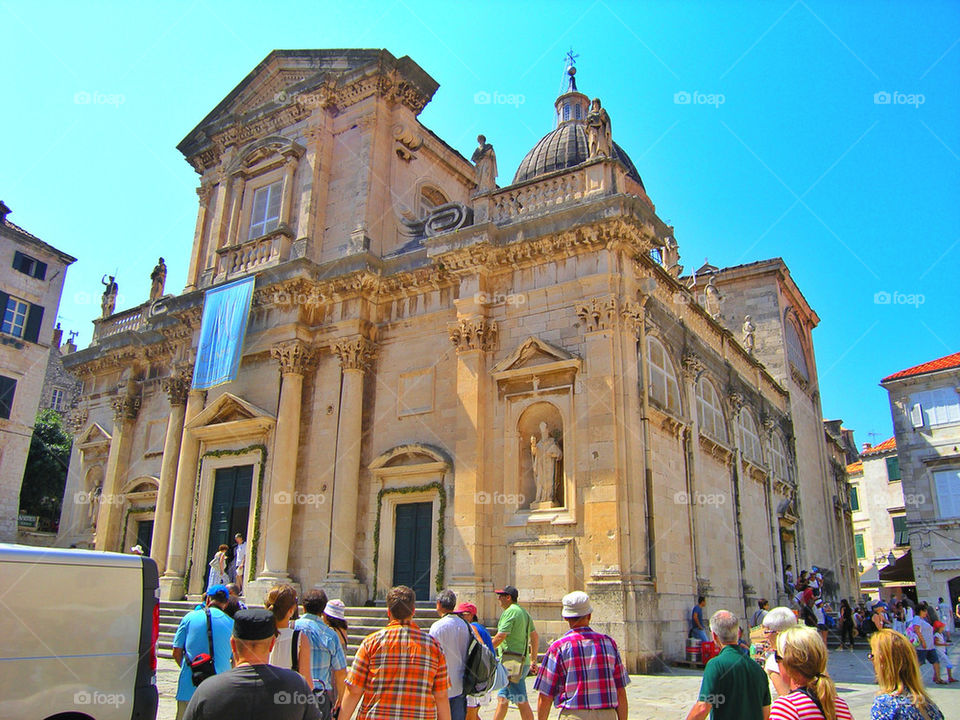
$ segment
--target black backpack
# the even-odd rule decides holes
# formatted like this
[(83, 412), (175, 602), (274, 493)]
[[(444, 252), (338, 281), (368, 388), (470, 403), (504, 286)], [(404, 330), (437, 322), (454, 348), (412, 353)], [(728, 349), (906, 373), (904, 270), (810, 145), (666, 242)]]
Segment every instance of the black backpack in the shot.
[(469, 630), (471, 639), (466, 658), (463, 681), (464, 689), (464, 694), (474, 696), (484, 695), (492, 687), (495, 680), (498, 661), (496, 657), (478, 636), (478, 632), (468, 623), (464, 620)]

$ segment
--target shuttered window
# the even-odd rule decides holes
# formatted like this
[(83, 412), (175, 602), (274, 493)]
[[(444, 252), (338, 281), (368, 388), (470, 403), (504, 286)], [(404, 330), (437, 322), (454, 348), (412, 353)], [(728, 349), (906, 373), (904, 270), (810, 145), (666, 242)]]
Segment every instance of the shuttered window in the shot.
[(16, 386), (16, 380), (4, 376), (0, 376), (0, 418), (9, 419), (12, 412), (14, 397)]
[(855, 534), (854, 536), (855, 550), (857, 559), (865, 559), (865, 553), (864, 538), (862, 534)]
[(886, 465), (889, 482), (899, 481), (901, 477), (899, 462), (899, 457), (895, 455), (886, 458)]
[(0, 306), (3, 310), (3, 315), (0, 321), (0, 332), (31, 342), (37, 342), (42, 321), (44, 307), (37, 305), (33, 305), (25, 301), (2, 292), (0, 292)]
[(934, 472), (934, 477), (940, 518), (951, 518), (960, 517), (960, 470), (953, 469)]
[(282, 181), (277, 181), (255, 190), (254, 195), (248, 237), (252, 239), (268, 234), (278, 227), (280, 218), (282, 191)]
[(917, 393), (911, 396), (911, 406), (910, 411), (911, 423), (915, 429), (925, 426), (932, 427), (947, 424), (960, 423), (960, 395), (954, 387), (945, 387)]
[(47, 268), (47, 264), (18, 251), (15, 251), (14, 255), (13, 268), (23, 273), (40, 280), (44, 280)]
[(855, 512), (860, 510), (858, 488), (855, 486), (850, 486), (850, 499), (851, 511)]
[(905, 516), (892, 516), (892, 521), (895, 546), (904, 546), (909, 545), (908, 535), (906, 525), (906, 520)]

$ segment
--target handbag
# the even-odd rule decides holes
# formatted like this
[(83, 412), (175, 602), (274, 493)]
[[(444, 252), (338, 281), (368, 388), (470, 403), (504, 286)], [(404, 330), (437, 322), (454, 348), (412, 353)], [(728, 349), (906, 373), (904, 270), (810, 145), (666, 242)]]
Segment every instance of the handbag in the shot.
[(194, 687), (199, 686), (203, 681), (216, 674), (212, 633), (212, 623), (211, 614), (209, 608), (205, 608), (209, 654), (200, 653), (188, 662), (191, 669), (191, 677)]
[(501, 657), (501, 663), (507, 674), (509, 683), (518, 683), (522, 678), (522, 672), (526, 654), (513, 653), (504, 651)]

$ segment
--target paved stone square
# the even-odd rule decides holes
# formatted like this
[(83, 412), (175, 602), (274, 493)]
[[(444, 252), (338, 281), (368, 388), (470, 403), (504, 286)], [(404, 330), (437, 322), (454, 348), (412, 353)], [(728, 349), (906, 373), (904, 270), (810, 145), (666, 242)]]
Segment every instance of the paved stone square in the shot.
[[(684, 718), (697, 697), (702, 671), (683, 668), (670, 668), (667, 672), (656, 675), (632, 675), (628, 693), (630, 718), (638, 720), (664, 720), (668, 718)], [(854, 651), (830, 651), (829, 670), (837, 685), (839, 694), (850, 706), (854, 718), (866, 720), (870, 715), (870, 710), (877, 688), (874, 682), (871, 662), (867, 658), (867, 646), (861, 645)], [(161, 659), (158, 672), (158, 684), (161, 694), (158, 720), (174, 720), (176, 713), (175, 693), (178, 667), (171, 660)], [(948, 686), (934, 685), (932, 681), (932, 667), (924, 666), (923, 674), (931, 695), (947, 718), (960, 717), (960, 683)], [(950, 656), (955, 664), (960, 663), (960, 643), (954, 643), (950, 651)], [(493, 714), (492, 705), (481, 709), (482, 720), (490, 720)], [(513, 706), (507, 716), (508, 720), (516, 720), (521, 716)], [(528, 680), (528, 693), (533, 701), (532, 680)]]

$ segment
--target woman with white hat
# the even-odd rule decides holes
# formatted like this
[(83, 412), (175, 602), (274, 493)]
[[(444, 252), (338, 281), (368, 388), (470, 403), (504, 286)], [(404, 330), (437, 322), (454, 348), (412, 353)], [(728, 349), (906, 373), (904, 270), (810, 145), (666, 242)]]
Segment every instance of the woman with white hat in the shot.
[(336, 631), (344, 650), (346, 650), (348, 638), (348, 625), (345, 619), (345, 606), (342, 600), (338, 599), (329, 600), (325, 608), (323, 614), (323, 621), (330, 627)]

